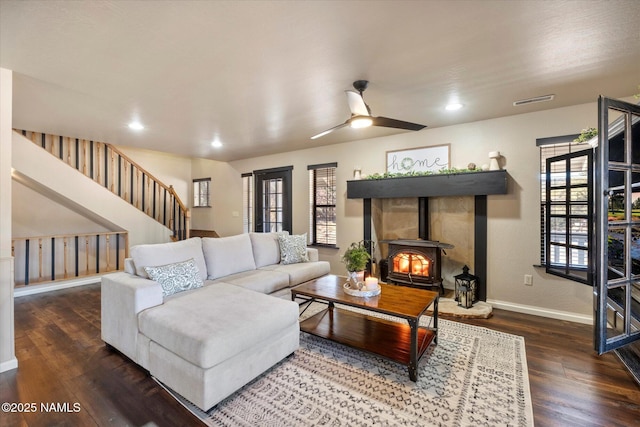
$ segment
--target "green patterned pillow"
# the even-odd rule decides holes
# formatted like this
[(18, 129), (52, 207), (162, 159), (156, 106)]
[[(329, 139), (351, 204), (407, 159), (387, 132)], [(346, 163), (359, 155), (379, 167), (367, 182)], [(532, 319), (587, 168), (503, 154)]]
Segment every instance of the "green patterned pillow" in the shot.
[(305, 233), (302, 235), (278, 235), (278, 239), (281, 257), (281, 264), (292, 264), (310, 261), (307, 255), (307, 234)]
[(169, 296), (182, 291), (199, 288), (203, 286), (203, 281), (199, 274), (199, 271), (193, 258), (186, 261), (160, 266), (148, 267), (147, 265), (144, 269), (150, 278), (160, 284), (163, 290), (163, 296)]

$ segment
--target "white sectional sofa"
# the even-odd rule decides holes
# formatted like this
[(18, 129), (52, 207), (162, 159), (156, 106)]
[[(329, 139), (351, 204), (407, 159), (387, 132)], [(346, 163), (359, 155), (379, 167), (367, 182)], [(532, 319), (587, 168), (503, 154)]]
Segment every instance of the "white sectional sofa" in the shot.
[[(221, 238), (196, 238), (170, 243), (131, 247), (131, 257), (125, 261), (125, 271), (102, 276), (102, 339), (141, 366), (161, 381), (201, 408), (207, 410), (296, 350), (299, 344), (298, 305), (290, 300), (291, 287), (329, 273), (329, 262), (319, 261), (317, 249), (300, 247), (301, 236), (281, 236), (277, 233), (251, 233)], [(289, 249), (281, 251), (281, 244), (287, 249), (293, 241), (293, 258)]]

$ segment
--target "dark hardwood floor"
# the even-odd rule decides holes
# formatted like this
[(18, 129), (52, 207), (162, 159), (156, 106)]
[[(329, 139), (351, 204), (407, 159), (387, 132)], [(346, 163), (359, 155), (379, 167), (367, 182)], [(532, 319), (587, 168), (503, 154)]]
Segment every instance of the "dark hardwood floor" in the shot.
[[(98, 284), (44, 294), (22, 297), (15, 300), (16, 351), (19, 362), (19, 369), (0, 374), (0, 402), (36, 404), (36, 412), (0, 413), (0, 426), (184, 426), (199, 425), (199, 421), (176, 402), (140, 368), (117, 352), (106, 347), (100, 338), (100, 288)], [(496, 309), (491, 319), (466, 319), (465, 322), (525, 337), (530, 385), (536, 426), (640, 426), (640, 388), (613, 353), (598, 357), (592, 349), (592, 332), (590, 326), (504, 311)], [(67, 412), (42, 412), (41, 404), (59, 403)]]

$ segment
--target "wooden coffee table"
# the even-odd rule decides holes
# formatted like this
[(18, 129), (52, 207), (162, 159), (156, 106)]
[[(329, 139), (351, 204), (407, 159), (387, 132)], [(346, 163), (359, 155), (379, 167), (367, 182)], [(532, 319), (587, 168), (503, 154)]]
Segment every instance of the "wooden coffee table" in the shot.
[[(373, 297), (357, 297), (346, 294), (342, 288), (347, 278), (333, 275), (329, 275), (307, 282), (292, 289), (292, 299), (301, 298), (305, 300), (301, 305), (308, 304), (314, 301), (327, 302), (326, 309), (300, 322), (300, 329), (305, 332), (359, 349), (367, 351), (401, 363), (408, 366), (410, 379), (417, 382), (417, 366), (420, 359), (431, 343), (437, 344), (438, 301), (439, 293), (430, 291), (401, 286), (381, 284), (381, 294)], [(386, 314), (406, 320), (408, 324), (390, 321), (334, 307), (334, 303), (355, 307), (372, 312)], [(432, 320), (427, 327), (419, 326), (419, 318), (432, 306)]]

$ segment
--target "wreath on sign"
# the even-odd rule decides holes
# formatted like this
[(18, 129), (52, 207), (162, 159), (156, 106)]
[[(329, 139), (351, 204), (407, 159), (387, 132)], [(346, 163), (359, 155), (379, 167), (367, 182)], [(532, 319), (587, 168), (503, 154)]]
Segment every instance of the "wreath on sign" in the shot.
[(409, 157), (406, 157), (401, 161), (400, 166), (401, 168), (405, 170), (409, 170), (413, 167), (414, 163), (413, 159)]

